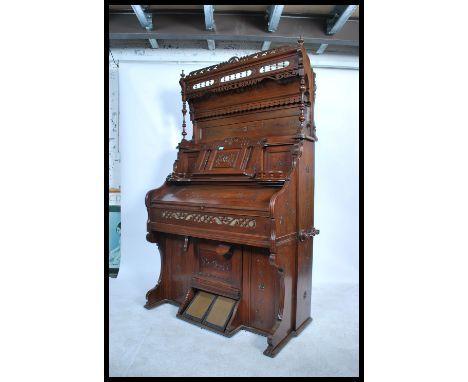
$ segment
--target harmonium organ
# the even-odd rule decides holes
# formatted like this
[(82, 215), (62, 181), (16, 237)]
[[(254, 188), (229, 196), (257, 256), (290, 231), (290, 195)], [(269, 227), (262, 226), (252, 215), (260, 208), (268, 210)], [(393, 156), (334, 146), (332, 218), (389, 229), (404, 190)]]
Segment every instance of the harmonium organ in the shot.
[[(294, 336), (303, 330), (311, 321), (312, 253), (313, 237), (319, 232), (314, 227), (314, 147), (316, 140), (314, 120), (315, 78), (302, 39), (295, 47), (282, 47), (239, 58), (235, 57), (226, 62), (181, 75), (182, 101), (182, 136), (173, 170), (161, 187), (149, 191), (146, 196), (148, 241), (157, 244), (161, 255), (161, 273), (156, 286), (147, 292), (145, 307), (149, 309), (168, 302), (178, 306), (178, 318), (229, 337), (243, 328), (267, 337), (266, 356), (274, 356)], [(185, 121), (187, 106), (193, 126), (192, 140), (186, 140)]]

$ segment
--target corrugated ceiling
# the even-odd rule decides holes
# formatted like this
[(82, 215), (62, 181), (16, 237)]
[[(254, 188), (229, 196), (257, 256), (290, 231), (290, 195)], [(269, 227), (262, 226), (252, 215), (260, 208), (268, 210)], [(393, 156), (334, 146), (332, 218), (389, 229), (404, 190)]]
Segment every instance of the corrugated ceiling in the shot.
[[(293, 14), (316, 15), (326, 15), (331, 13), (335, 5), (284, 5), (283, 14)], [(214, 5), (215, 11), (218, 12), (234, 12), (238, 11), (247, 12), (265, 12), (268, 6), (269, 5)], [(148, 7), (151, 11), (166, 10), (188, 10), (192, 11), (197, 10), (203, 10), (203, 5), (149, 5)], [(109, 5), (109, 9), (123, 11), (125, 10), (132, 11), (131, 5)], [(351, 17), (355, 18), (359, 18), (359, 5)]]
[[(184, 29), (186, 23), (181, 22), (180, 29), (177, 24), (179, 20), (183, 20), (184, 12), (187, 20), (187, 14), (192, 13), (200, 27), (196, 30), (204, 31), (203, 5), (161, 5), (146, 5), (142, 6), (145, 11), (153, 13), (154, 30), (156, 34), (157, 43), (160, 48), (194, 48), (207, 49), (207, 40), (199, 40), (185, 37), (169, 39), (157, 35), (158, 30), (161, 34), (161, 17), (174, 21), (170, 25), (174, 31), (173, 35), (177, 35), (179, 30)], [(317, 20), (320, 29), (326, 29), (326, 21), (333, 13), (336, 5), (284, 5), (281, 17), (298, 17), (298, 21), (303, 20), (302, 16)], [(270, 5), (214, 5), (214, 20), (217, 27), (224, 26), (216, 16), (237, 14), (241, 20), (243, 14), (257, 15), (256, 23), (260, 25), (262, 20), (267, 20), (267, 10)], [(256, 41), (248, 37), (245, 41), (240, 40), (237, 34), (237, 38), (216, 40), (216, 49), (249, 49), (258, 50), (272, 48), (285, 44), (272, 42), (267, 48), (263, 48), (262, 42)], [(110, 38), (110, 47), (123, 48), (151, 48), (149, 39), (135, 38), (129, 36), (124, 39)], [(359, 44), (330, 44), (325, 47), (327, 53), (337, 53), (355, 55), (359, 54)], [(131, 5), (109, 5), (109, 12), (116, 14), (134, 14)], [(307, 40), (304, 46), (308, 51), (317, 52), (321, 45)], [(359, 5), (348, 22), (359, 23)], [(306, 20), (304, 25), (296, 27), (298, 36), (303, 33), (303, 28), (309, 27)], [(240, 29), (245, 29), (238, 23), (234, 23), (235, 27), (232, 34)], [(160, 18), (158, 24), (158, 12), (160, 12)], [(126, 25), (121, 29), (126, 32)], [(134, 23), (138, 23), (135, 16)], [(266, 21), (263, 29), (267, 26)], [(232, 37), (227, 34), (226, 38)], [(293, 31), (288, 28), (289, 33)], [(280, 28), (282, 23), (280, 18)], [(285, 19), (283, 25), (283, 31)]]

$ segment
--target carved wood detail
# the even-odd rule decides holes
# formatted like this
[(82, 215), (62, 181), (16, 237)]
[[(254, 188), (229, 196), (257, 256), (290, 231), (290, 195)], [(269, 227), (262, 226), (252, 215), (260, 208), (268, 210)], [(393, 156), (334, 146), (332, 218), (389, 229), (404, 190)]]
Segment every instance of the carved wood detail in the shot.
[(211, 267), (222, 271), (226, 271), (226, 272), (231, 270), (231, 264), (228, 262), (223, 263), (219, 262), (215, 259), (207, 259), (206, 257), (202, 256), (200, 258), (202, 265), (206, 267)]
[(161, 216), (165, 219), (169, 219), (191, 221), (199, 223), (212, 224), (235, 226), (246, 228), (252, 228), (252, 229), (256, 227), (256, 220), (252, 218), (241, 217), (219, 216), (189, 212), (163, 210)]
[(201, 69), (190, 72), (187, 77), (193, 77), (208, 73), (226, 67), (230, 64), (236, 64), (236, 63), (248, 61), (268, 56), (290, 50), (292, 48), (286, 47), (279, 47), (277, 48), (268, 50), (249, 55), (241, 57), (233, 57), (227, 61), (217, 64)]
[(218, 168), (233, 167), (239, 153), (239, 151), (233, 151), (229, 152), (218, 152), (213, 165), (214, 168)]

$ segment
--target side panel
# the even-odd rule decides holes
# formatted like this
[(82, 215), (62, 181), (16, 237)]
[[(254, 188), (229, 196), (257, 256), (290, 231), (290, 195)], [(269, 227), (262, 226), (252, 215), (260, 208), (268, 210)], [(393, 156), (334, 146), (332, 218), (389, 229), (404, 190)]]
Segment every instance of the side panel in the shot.
[(278, 300), (278, 278), (276, 268), (272, 267), (269, 262), (269, 251), (251, 247), (253, 248), (249, 248), (250, 256), (250, 296), (249, 294), (250, 307), (249, 318), (250, 316), (249, 326), (264, 332), (270, 332), (275, 322), (275, 313), (277, 310)]
[(178, 302), (178, 303), (182, 303), (189, 287), (190, 277), (192, 272), (193, 252), (193, 244), (191, 239), (186, 251), (184, 249), (184, 241), (185, 237), (182, 236), (168, 235), (166, 241), (168, 267), (170, 270), (168, 274), (170, 278), (170, 287), (169, 298)]
[[(305, 141), (302, 155), (299, 162), (298, 191), (298, 205), (297, 209), (298, 213), (298, 230), (303, 230), (307, 231), (313, 227), (314, 222), (313, 218), (314, 210), (314, 142)], [(312, 248), (313, 238), (308, 238), (303, 241), (298, 241), (297, 247), (298, 251), (297, 268), (296, 316), (295, 325), (296, 330), (310, 317), (311, 313), (312, 264)]]

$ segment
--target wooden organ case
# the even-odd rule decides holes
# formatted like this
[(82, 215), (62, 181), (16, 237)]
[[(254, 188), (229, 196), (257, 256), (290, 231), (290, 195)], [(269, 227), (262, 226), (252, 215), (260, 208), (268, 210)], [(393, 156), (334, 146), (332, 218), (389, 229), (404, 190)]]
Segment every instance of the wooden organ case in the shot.
[[(318, 231), (314, 227), (314, 145), (316, 140), (313, 111), (315, 92), (315, 80), (308, 56), (303, 46), (303, 40), (299, 40), (297, 47), (283, 47), (240, 58), (234, 57), (227, 62), (197, 70), (181, 78), (183, 109), (182, 138), (173, 170), (162, 187), (149, 191), (146, 196), (148, 241), (158, 244), (161, 255), (161, 272), (157, 285), (146, 293), (148, 310), (166, 302), (179, 306), (177, 317), (229, 337), (243, 328), (268, 337), (265, 355), (274, 357), (291, 337), (298, 334), (311, 320), (312, 241)], [(185, 120), (187, 102), (194, 131), (192, 139), (186, 141)]]

